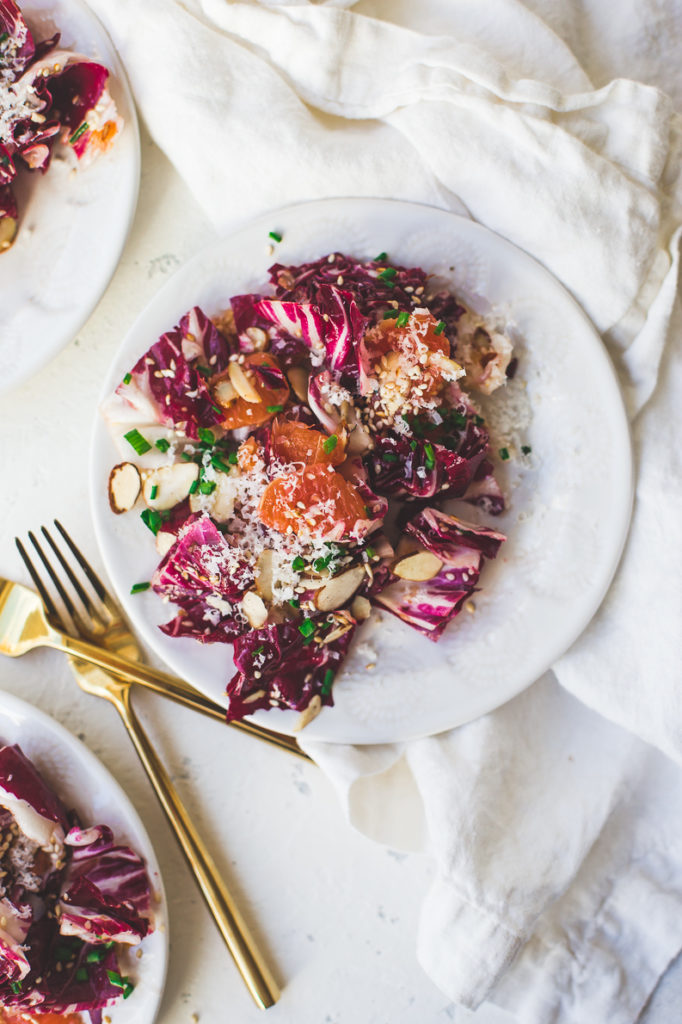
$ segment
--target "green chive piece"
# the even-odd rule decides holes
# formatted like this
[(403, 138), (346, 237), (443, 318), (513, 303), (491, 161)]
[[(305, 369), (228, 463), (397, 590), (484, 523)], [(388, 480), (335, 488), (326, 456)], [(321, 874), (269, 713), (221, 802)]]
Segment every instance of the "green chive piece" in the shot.
[(317, 572), (321, 572), (329, 565), (330, 555), (326, 558), (318, 558), (314, 560), (313, 565), (313, 569)]
[(279, 232), (273, 231), (269, 231), (269, 237), (277, 243), (280, 243), (282, 240), (282, 236)]
[(108, 969), (107, 970), (107, 976), (111, 984), (120, 988), (124, 988), (127, 983), (129, 983), (129, 979), (126, 977), (122, 977), (118, 972)]
[(195, 494), (199, 487), (199, 482), (198, 478), (193, 480), (189, 488), (189, 494)]
[(167, 453), (170, 448), (170, 442), (164, 438), (159, 438), (155, 443), (156, 448), (163, 453)]
[(417, 441), (413, 439), (410, 443), (410, 447), (412, 451), (415, 451), (417, 447)]
[(288, 602), (289, 605), (294, 609), (299, 609), (300, 607), (300, 600), (298, 599), (293, 599)]
[(281, 412), (284, 408), (282, 404), (267, 406), (266, 408), (268, 413), (277, 413)]
[(378, 263), (382, 263), (386, 261), (387, 259), (387, 253), (385, 252), (381, 252), (376, 258), (375, 256), (374, 262)]
[(390, 267), (386, 267), (378, 276), (383, 280), (388, 282), (393, 280), (397, 274), (397, 269)]
[(260, 655), (265, 650), (264, 645), (260, 645), (259, 647), (255, 649), (253, 653), (254, 655), (255, 656)]
[(323, 449), (325, 453), (329, 453), (333, 452), (336, 447), (338, 442), (338, 438), (336, 434), (333, 434), (326, 439), (323, 443)]
[(522, 445), (521, 450), (523, 455), (527, 455), (531, 453), (533, 451), (532, 450), (531, 446), (526, 445)]
[(446, 325), (445, 321), (440, 320), (434, 330), (434, 334), (438, 335), (442, 334), (444, 330)]
[(482, 416), (478, 415), (477, 415), (475, 416), (474, 417), (474, 421), (475, 425), (480, 426), (484, 424), (484, 420)]
[(510, 454), (507, 448), (505, 447), (499, 449), (499, 454), (500, 458), (504, 461), (508, 460), (510, 458)]
[(212, 371), (209, 367), (199, 364), (196, 365), (196, 370), (202, 377), (207, 378), (212, 377)]
[(383, 320), (394, 319), (398, 316), (396, 310), (390, 309), (385, 311), (382, 318)]
[(107, 951), (106, 947), (99, 946), (89, 951), (86, 956), (86, 962), (91, 963), (100, 963), (106, 956)]
[(137, 583), (132, 586), (130, 593), (135, 594), (148, 590), (151, 586), (150, 582), (140, 582), (142, 583)]
[(306, 618), (298, 627), (299, 632), (306, 638), (312, 637), (315, 630), (315, 625), (311, 619)]
[(335, 675), (332, 669), (328, 669), (325, 673), (321, 689), (321, 693), (324, 697), (330, 693)]
[(4, 32), (0, 37), (0, 45), (6, 41), (9, 37), (9, 33), (8, 32)]
[(19, 994), (22, 990), (22, 986), (20, 981), (11, 981), (10, 984), (11, 989), (14, 994)]
[(182, 460), (186, 462), (190, 462), (193, 461), (193, 457), (190, 453), (183, 451), (180, 456)]
[(155, 535), (157, 534), (161, 524), (162, 518), (158, 510), (147, 508), (141, 512), (140, 517), (151, 532)]
[(424, 446), (425, 461), (426, 467), (429, 471), (435, 467), (435, 455), (433, 447), (431, 443), (427, 442)]
[(123, 999), (127, 999), (131, 995), (134, 990), (135, 986), (127, 980), (123, 987)]
[(374, 548), (368, 545), (365, 549), (369, 559), (371, 559), (375, 557), (376, 556), (376, 552)]
[(84, 982), (88, 980), (88, 973), (86, 968), (81, 967), (75, 972), (75, 977), (76, 981)]
[(212, 494), (215, 489), (217, 485), (215, 481), (202, 480), (199, 484), (199, 489), (202, 494), (208, 495)]
[(125, 438), (138, 455), (142, 455), (151, 450), (152, 446), (140, 433), (137, 429), (133, 429), (124, 435)]
[(301, 572), (305, 567), (305, 560), (300, 556), (296, 556), (292, 562), (292, 569), (296, 572)]
[(123, 379), (123, 383), (126, 385), (130, 384), (132, 377), (131, 373), (126, 373)]
[(69, 144), (74, 145), (88, 129), (89, 126), (87, 122), (83, 122), (74, 132), (69, 139)]
[(157, 496), (158, 492), (158, 486), (154, 484), (151, 488), (150, 495), (150, 500), (155, 500)]
[(214, 454), (211, 458), (211, 464), (214, 468), (220, 472), (229, 473), (231, 468), (229, 464), (225, 463), (220, 457)]
[(214, 435), (212, 431), (204, 428), (198, 428), (198, 434), (200, 442), (205, 445), (211, 446), (215, 443), (215, 439)]
[(233, 452), (228, 455), (227, 460), (230, 465), (234, 465), (238, 464), (238, 457), (236, 452)]
[(384, 462), (393, 463), (398, 462), (398, 457), (395, 453), (386, 451), (381, 453), (381, 457)]
[(396, 327), (403, 327), (407, 325), (409, 321), (410, 317), (410, 313), (406, 311), (402, 311), (398, 316), (396, 322)]

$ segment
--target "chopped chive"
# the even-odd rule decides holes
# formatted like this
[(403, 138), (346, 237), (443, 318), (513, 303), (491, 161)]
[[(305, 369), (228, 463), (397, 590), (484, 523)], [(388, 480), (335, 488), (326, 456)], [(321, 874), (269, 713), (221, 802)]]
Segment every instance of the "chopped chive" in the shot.
[(365, 550), (368, 556), (368, 558), (372, 559), (376, 556), (376, 552), (374, 548), (368, 545)]
[(202, 444), (212, 446), (215, 442), (215, 437), (212, 431), (204, 428), (198, 428), (198, 435), (199, 439)]
[(431, 443), (427, 442), (424, 446), (425, 461), (426, 467), (429, 471), (435, 467), (435, 455), (433, 447)]
[(379, 275), (379, 277), (386, 282), (391, 282), (397, 274), (397, 270), (392, 267), (386, 267)]
[(474, 421), (475, 425), (480, 426), (484, 424), (484, 420), (482, 416), (478, 415), (474, 415)]
[(227, 460), (230, 465), (236, 465), (238, 462), (238, 457), (236, 451), (228, 454)]
[(134, 990), (135, 986), (127, 980), (123, 987), (123, 999), (127, 999), (131, 995)]
[(140, 433), (137, 429), (133, 429), (125, 434), (124, 437), (135, 451), (138, 455), (142, 455), (151, 450), (152, 446)]
[(384, 312), (382, 319), (385, 320), (391, 319), (395, 319), (397, 315), (396, 311), (393, 309), (389, 309)]
[(255, 649), (253, 653), (254, 655), (255, 656), (260, 655), (265, 650), (264, 645), (260, 645), (259, 647)]
[(129, 979), (126, 977), (122, 977), (118, 972), (108, 969), (107, 970), (107, 976), (111, 984), (118, 987), (123, 988), (129, 983)]
[(296, 572), (301, 572), (305, 567), (305, 560), (300, 556), (296, 556), (292, 562), (292, 569)]
[(375, 256), (374, 262), (379, 263), (385, 262), (387, 259), (387, 253), (385, 252), (381, 252), (376, 258)]
[(331, 434), (323, 443), (323, 449), (325, 453), (329, 453), (333, 452), (336, 447), (338, 442), (338, 438), (336, 434)]
[(269, 231), (269, 237), (276, 242), (279, 243), (282, 241), (282, 236), (279, 232), (273, 231)]
[(211, 458), (211, 465), (217, 470), (225, 473), (229, 473), (231, 468), (229, 464), (225, 463), (220, 457), (214, 454)]
[(167, 453), (170, 448), (170, 443), (166, 438), (161, 438), (154, 442), (156, 448), (163, 453)]
[(211, 409), (215, 412), (220, 415), (224, 415), (224, 410), (220, 407), (216, 405), (212, 404)]
[(438, 323), (434, 331), (435, 334), (438, 335), (442, 334), (446, 326), (446, 322), (441, 320)]
[(157, 534), (161, 524), (162, 518), (158, 510), (147, 508), (140, 513), (140, 517), (151, 532), (155, 535)]
[(266, 408), (268, 413), (277, 413), (283, 411), (283, 407), (282, 403), (277, 405), (267, 406)]
[(22, 990), (22, 986), (20, 981), (13, 981), (9, 983), (11, 989), (14, 994), (19, 994)]
[(199, 484), (199, 489), (202, 494), (209, 495), (215, 490), (217, 485), (215, 481), (202, 480)]
[(123, 384), (127, 385), (131, 382), (132, 378), (132, 377), (131, 373), (126, 373), (123, 379)]
[(151, 586), (150, 582), (141, 582), (133, 585), (130, 592), (132, 594), (136, 594), (148, 590)]
[(499, 449), (499, 454), (500, 458), (504, 461), (510, 459), (510, 454), (507, 448), (504, 447)]
[(74, 145), (88, 129), (89, 126), (87, 122), (83, 122), (74, 132), (69, 139), (69, 144)]
[(415, 451), (417, 447), (417, 443), (414, 439), (410, 441), (410, 447), (412, 451)]
[(395, 453), (391, 452), (382, 452), (381, 457), (384, 462), (394, 463), (398, 461), (398, 457)]
[(207, 378), (212, 377), (212, 372), (210, 368), (200, 364), (196, 364), (196, 370), (202, 377)]
[(409, 321), (410, 317), (410, 313), (406, 311), (399, 312), (396, 322), (396, 327), (403, 327), (407, 325)]
[(8, 32), (4, 32), (0, 37), (0, 45), (6, 41), (9, 37), (9, 33)]
[(86, 962), (91, 963), (98, 963), (105, 959), (107, 951), (106, 947), (99, 946), (89, 951), (86, 956)]
[(527, 455), (531, 453), (532, 449), (531, 446), (526, 445), (522, 445), (521, 450), (523, 455)]
[(182, 460), (186, 462), (190, 462), (193, 461), (193, 455), (187, 452), (183, 451), (180, 456)]
[(325, 674), (321, 689), (321, 693), (324, 697), (330, 693), (333, 681), (335, 677), (334, 670), (328, 669)]
[(76, 981), (84, 982), (88, 980), (88, 973), (86, 968), (81, 967), (75, 972), (75, 977)]
[(151, 488), (150, 493), (150, 500), (155, 500), (157, 496), (158, 492), (158, 486), (154, 484)]
[(297, 598), (289, 601), (288, 602), (289, 605), (294, 609), (299, 609), (300, 607), (300, 600)]
[(198, 478), (193, 480), (189, 488), (189, 494), (195, 494), (199, 487), (199, 482)]
[(311, 619), (306, 618), (298, 627), (299, 632), (306, 638), (312, 637), (315, 630), (315, 625)]
[(327, 556), (326, 558), (318, 558), (314, 560), (313, 565), (313, 569), (317, 572), (322, 572), (328, 566), (331, 556)]

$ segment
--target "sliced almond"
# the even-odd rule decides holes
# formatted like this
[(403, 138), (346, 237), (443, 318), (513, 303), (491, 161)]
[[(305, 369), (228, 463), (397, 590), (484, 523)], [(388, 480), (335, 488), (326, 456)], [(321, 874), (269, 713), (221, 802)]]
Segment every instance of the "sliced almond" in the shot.
[(354, 599), (351, 606), (351, 613), (357, 621), (362, 621), (368, 619), (371, 613), (371, 605), (369, 601), (366, 597), (358, 595)]
[(264, 625), (268, 616), (268, 611), (266, 606), (261, 597), (254, 591), (247, 591), (242, 600), (242, 610), (247, 619), (252, 627), (257, 629)]
[(245, 332), (250, 341), (253, 346), (254, 351), (262, 351), (267, 347), (269, 340), (267, 333), (262, 328), (256, 327), (248, 327)]
[(115, 466), (110, 473), (108, 487), (110, 507), (114, 513), (121, 514), (130, 510), (135, 505), (141, 489), (141, 480), (139, 472), (136, 466), (128, 461)]
[(221, 407), (226, 408), (238, 397), (237, 392), (228, 378), (223, 378), (216, 383), (212, 389), (212, 394), (214, 399)]
[(181, 502), (188, 496), (192, 483), (198, 478), (199, 468), (195, 463), (181, 462), (149, 471), (144, 474), (143, 493), (144, 500), (148, 507), (161, 511), (170, 509)]
[(156, 533), (155, 542), (156, 550), (161, 557), (164, 557), (176, 541), (176, 537), (172, 532), (160, 530)]
[(266, 695), (265, 691), (261, 689), (254, 692), (243, 699), (243, 703), (248, 704), (253, 703), (261, 699)]
[(301, 401), (307, 402), (308, 392), (309, 373), (302, 367), (295, 366), (287, 370), (287, 375), (290, 385), (296, 396)]
[(268, 601), (272, 601), (273, 597), (273, 550), (265, 549), (260, 554), (257, 562), (255, 586), (260, 596)]
[(443, 562), (430, 552), (426, 551), (421, 551), (400, 560), (393, 567), (393, 572), (402, 579), (421, 582), (429, 580), (436, 576), (443, 566)]
[(370, 435), (361, 423), (357, 422), (348, 436), (347, 451), (349, 455), (361, 454), (373, 448), (374, 443)]
[(334, 577), (318, 590), (314, 598), (315, 607), (320, 611), (331, 611), (341, 607), (349, 600), (365, 578), (365, 571), (364, 566), (357, 566), (338, 576)]
[(247, 376), (241, 365), (236, 361), (231, 361), (228, 370), (230, 380), (239, 397), (250, 403), (260, 403), (260, 397), (256, 389)]
[(295, 732), (300, 731), (308, 725), (312, 720), (318, 716), (322, 708), (322, 702), (319, 694), (315, 694), (311, 699), (308, 705), (301, 713), (294, 727)]

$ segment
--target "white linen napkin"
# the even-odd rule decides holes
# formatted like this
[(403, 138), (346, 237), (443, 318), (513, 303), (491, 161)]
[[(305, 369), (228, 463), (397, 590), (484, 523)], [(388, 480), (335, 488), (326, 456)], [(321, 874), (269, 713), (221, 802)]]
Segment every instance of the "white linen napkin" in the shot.
[[(633, 1022), (682, 940), (682, 774), (648, 743), (681, 760), (682, 700), (677, 684), (682, 593), (674, 567), (682, 564), (680, 444), (682, 382), (679, 346), (664, 348), (675, 297), (681, 208), (681, 124), (668, 97), (656, 87), (621, 78), (594, 88), (568, 47), (540, 18), (516, 0), (423, 0), (418, 4), (381, 0), (335, 3), (234, 3), (229, 0), (91, 0), (121, 52), (146, 124), (220, 230), (287, 202), (333, 195), (383, 195), (456, 208), (463, 201), (471, 215), (537, 257), (571, 290), (601, 331), (616, 363), (633, 421), (638, 472), (637, 497), (631, 535), (612, 591), (588, 630), (556, 666), (557, 681), (550, 675), (501, 709), (449, 734), (400, 745), (363, 749), (308, 743), (308, 749), (336, 785), (354, 825), (380, 841), (409, 848), (425, 844), (435, 855), (439, 874), (424, 904), (417, 950), (424, 968), (453, 1001), (472, 1008), (491, 998), (530, 1024), (583, 1024), (587, 1021)], [(580, 36), (568, 15), (547, 4), (559, 31)], [(582, 28), (601, 23), (592, 0)], [(596, 67), (597, 40), (585, 47)]]

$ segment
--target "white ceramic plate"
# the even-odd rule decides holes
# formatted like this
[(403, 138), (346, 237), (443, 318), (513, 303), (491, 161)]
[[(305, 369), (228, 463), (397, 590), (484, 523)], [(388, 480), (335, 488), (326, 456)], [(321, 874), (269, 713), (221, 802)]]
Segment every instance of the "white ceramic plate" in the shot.
[(103, 1012), (115, 1024), (153, 1024), (164, 989), (168, 956), (167, 903), (158, 863), (148, 835), (137, 813), (122, 789), (93, 754), (65, 728), (30, 704), (0, 691), (0, 743), (18, 744), (69, 809), (76, 809), (83, 824), (107, 824), (113, 830), (116, 840), (127, 843), (145, 859), (154, 897), (155, 930), (141, 943), (142, 956), (138, 959), (133, 950), (124, 960), (124, 972), (135, 981), (135, 990), (127, 1000), (118, 1002)]
[[(545, 269), (511, 244), (474, 222), (433, 208), (387, 200), (339, 199), (296, 205), (263, 218), (199, 255), (174, 276), (143, 312), (123, 342), (102, 395), (109, 394), (143, 352), (194, 303), (211, 315), (226, 307), (232, 294), (263, 289), (270, 262), (301, 262), (337, 249), (368, 259), (385, 250), (396, 264), (418, 265), (447, 279), (455, 292), (481, 313), (493, 309), (514, 325), (521, 362), (515, 382), (500, 399), (494, 421), (512, 417), (522, 424), (517, 441), (532, 446), (532, 455), (501, 464), (499, 475), (509, 495), (509, 511), (490, 523), (509, 535), (496, 561), (486, 564), (474, 614), (460, 614), (437, 645), (385, 612), (362, 626), (334, 689), (335, 707), (326, 709), (306, 728), (306, 738), (358, 743), (385, 742), (433, 733), (464, 723), (504, 703), (540, 676), (574, 641), (595, 613), (615, 572), (629, 524), (632, 495), (631, 450), (627, 423), (615, 375), (598, 335), (578, 305)], [(169, 638), (156, 629), (173, 611), (151, 592), (130, 596), (131, 583), (149, 579), (158, 561), (150, 533), (135, 513), (116, 517), (109, 509), (106, 484), (110, 469), (120, 459), (102, 421), (94, 429), (91, 476), (93, 516), (106, 567), (126, 612), (149, 645), (178, 674), (215, 699), (225, 702), (224, 687), (233, 670), (230, 647)], [(292, 711), (257, 712), (254, 721), (290, 733), (299, 715)], [(267, 254), (268, 232), (274, 228), (284, 236), (273, 258)], [(464, 516), (476, 517), (470, 506), (464, 506)]]
[(38, 42), (59, 30), (62, 34), (60, 45), (101, 61), (111, 72), (108, 85), (125, 126), (108, 152), (99, 156), (90, 166), (74, 171), (59, 157), (59, 146), (46, 174), (21, 172), (16, 190), (20, 208), (20, 222), (16, 242), (0, 259), (0, 393), (17, 385), (42, 368), (81, 328), (103, 293), (117, 265), (132, 221), (138, 194), (140, 161), (138, 127), (133, 101), (120, 60), (102, 25), (82, 0), (21, 0), (20, 6)]

